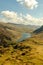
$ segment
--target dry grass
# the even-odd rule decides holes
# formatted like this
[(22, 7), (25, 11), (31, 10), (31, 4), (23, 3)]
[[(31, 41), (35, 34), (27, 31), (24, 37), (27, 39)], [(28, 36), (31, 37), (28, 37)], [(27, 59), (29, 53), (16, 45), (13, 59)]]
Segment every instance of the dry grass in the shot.
[[(18, 38), (16, 38), (17, 40), (20, 36), (21, 35), (16, 35), (17, 34), (19, 34), (19, 32), (7, 29), (8, 30), (6, 30), (2, 28), (0, 28), (0, 40), (3, 38), (2, 42), (0, 44), (3, 44), (1, 45), (0, 46), (0, 65), (43, 65), (43, 33), (41, 33), (37, 35), (35, 35), (31, 38), (23, 41), (19, 43), (18, 44), (14, 42), (15, 40), (14, 34), (17, 36), (16, 37)], [(9, 36), (11, 38), (9, 41)], [(7, 47), (6, 45), (7, 43)], [(4, 32), (3, 33), (3, 31), (4, 31)], [(9, 34), (8, 35), (8, 33), (9, 33)], [(4, 36), (3, 37), (3, 35), (4, 35)], [(7, 36), (7, 37), (6, 38), (6, 36)]]

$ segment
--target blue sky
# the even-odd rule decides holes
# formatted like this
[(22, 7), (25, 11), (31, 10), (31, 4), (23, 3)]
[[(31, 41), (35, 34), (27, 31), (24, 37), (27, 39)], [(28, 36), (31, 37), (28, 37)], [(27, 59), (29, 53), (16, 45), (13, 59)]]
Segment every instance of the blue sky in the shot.
[(38, 2), (38, 7), (37, 8), (32, 10), (28, 9), (27, 8), (22, 6), (17, 2), (15, 1), (17, 0), (0, 0), (0, 11), (7, 10), (15, 11), (19, 13), (20, 12), (22, 12), (24, 14), (28, 13), (36, 17), (42, 17), (43, 15), (43, 0), (37, 0)]
[(0, 0), (0, 12), (5, 11), (9, 10), (7, 11), (13, 11), (19, 13), (17, 14), (22, 13), (24, 15), (29, 14), (34, 17), (37, 18), (42, 18), (43, 16), (43, 0), (36, 0), (38, 3), (38, 7), (33, 9), (32, 10), (28, 8), (23, 5), (22, 5), (18, 2), (16, 1), (18, 0)]

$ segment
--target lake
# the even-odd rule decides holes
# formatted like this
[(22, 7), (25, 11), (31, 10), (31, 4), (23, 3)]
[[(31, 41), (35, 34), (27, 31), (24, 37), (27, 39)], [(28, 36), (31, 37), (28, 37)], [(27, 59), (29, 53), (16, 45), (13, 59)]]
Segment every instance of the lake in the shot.
[(22, 34), (21, 38), (16, 41), (18, 42), (22, 42), (20, 41), (26, 40), (26, 39), (31, 37), (31, 34), (29, 33), (22, 33)]

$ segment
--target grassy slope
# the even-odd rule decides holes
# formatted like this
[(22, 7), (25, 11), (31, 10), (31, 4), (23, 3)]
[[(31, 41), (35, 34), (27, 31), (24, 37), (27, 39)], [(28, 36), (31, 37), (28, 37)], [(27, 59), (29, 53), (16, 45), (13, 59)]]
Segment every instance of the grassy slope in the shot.
[[(43, 65), (43, 45), (40, 45), (42, 40), (43, 43), (43, 40), (41, 38), (39, 43), (38, 37), (39, 38), (38, 36), (36, 40), (36, 37), (34, 37), (29, 39), (28, 39), (18, 44), (13, 45), (9, 45), (11, 46), (4, 48), (6, 47), (1, 47), (0, 50), (0, 65), (3, 65), (1, 64), (6, 65)], [(38, 39), (38, 43), (37, 41)], [(4, 59), (3, 60), (3, 58), (4, 58)]]
[[(2, 39), (3, 41), (0, 41), (2, 45), (0, 45), (0, 65), (43, 65), (43, 32), (37, 35), (35, 35), (32, 38), (23, 41), (17, 44), (15, 44), (15, 42), (14, 41), (12, 41), (12, 39), (14, 35), (13, 32), (16, 32), (16, 35), (17, 33), (20, 33), (16, 31), (13, 31), (13, 30), (12, 31), (11, 30), (10, 31), (8, 29), (3, 28), (2, 27), (0, 28), (0, 39)], [(17, 36), (17, 39), (19, 35)], [(15, 37), (14, 37), (14, 40), (15, 40)], [(7, 43), (7, 46), (6, 46)], [(1, 38), (1, 37), (3, 37)], [(4, 38), (6, 38), (4, 39)], [(13, 32), (12, 31), (13, 31)], [(9, 33), (9, 34), (8, 33)], [(6, 39), (6, 40), (5, 40)], [(10, 43), (10, 44), (9, 43)]]

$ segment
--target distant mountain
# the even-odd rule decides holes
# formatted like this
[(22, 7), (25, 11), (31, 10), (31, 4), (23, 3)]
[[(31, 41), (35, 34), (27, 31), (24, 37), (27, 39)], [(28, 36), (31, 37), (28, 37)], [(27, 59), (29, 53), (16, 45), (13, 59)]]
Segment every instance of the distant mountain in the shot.
[(23, 31), (28, 32), (32, 32), (41, 26), (33, 25), (28, 25), (20, 24), (10, 23), (6, 23), (8, 24), (16, 27), (16, 29), (20, 30), (18, 31), (22, 31), (25, 32)]
[(39, 27), (41, 28), (36, 29), (33, 33), (37, 34), (43, 32), (43, 26)]

